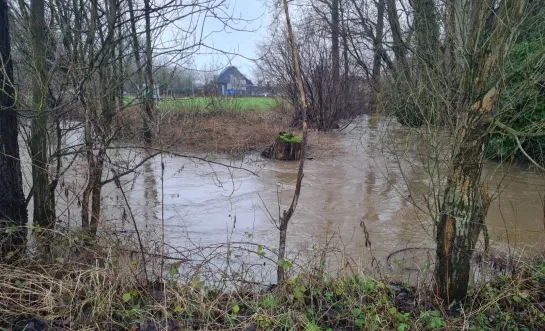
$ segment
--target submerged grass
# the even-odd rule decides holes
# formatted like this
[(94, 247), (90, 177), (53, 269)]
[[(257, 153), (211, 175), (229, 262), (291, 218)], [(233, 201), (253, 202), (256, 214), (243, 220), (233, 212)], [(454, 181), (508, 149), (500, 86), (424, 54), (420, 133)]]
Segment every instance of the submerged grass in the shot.
[(171, 330), (346, 330), (490, 330), (541, 330), (545, 328), (545, 269), (543, 264), (522, 269), (512, 276), (497, 276), (481, 288), (473, 288), (465, 304), (444, 310), (427, 287), (417, 288), (400, 284), (390, 284), (357, 274), (333, 278), (302, 272), (279, 287), (257, 288), (241, 280), (231, 289), (208, 287), (197, 276), (185, 283), (180, 280), (177, 269), (172, 269), (165, 281), (147, 284), (136, 276), (134, 264), (124, 268), (115, 259), (105, 266), (83, 267), (72, 264), (56, 263), (48, 266), (28, 264), (22, 266), (0, 265), (3, 271), (0, 275), (0, 326), (9, 329), (22, 325), (32, 317), (60, 329), (95, 330), (156, 330), (166, 326)]

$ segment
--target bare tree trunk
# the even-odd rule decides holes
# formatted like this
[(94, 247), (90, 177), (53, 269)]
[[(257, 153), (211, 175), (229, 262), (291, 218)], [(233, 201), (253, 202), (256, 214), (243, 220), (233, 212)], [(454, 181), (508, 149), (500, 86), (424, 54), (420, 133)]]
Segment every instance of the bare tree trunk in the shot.
[[(89, 198), (91, 199), (90, 214), (86, 216), (89, 233), (94, 237), (97, 233), (100, 221), (101, 203), (101, 191), (102, 187), (101, 183), (106, 155), (107, 147), (111, 139), (112, 129), (113, 111), (119, 92), (117, 84), (118, 80), (116, 66), (116, 48), (115, 39), (116, 31), (115, 26), (118, 16), (117, 0), (110, 0), (108, 3), (108, 23), (106, 36), (103, 40), (102, 48), (101, 50), (108, 59), (109, 65), (101, 65), (99, 68), (99, 75), (101, 100), (100, 105), (102, 118), (98, 119), (97, 113), (93, 115), (93, 121), (89, 124), (99, 128), (97, 134), (101, 135), (100, 144), (92, 149), (98, 149), (97, 156), (91, 151), (88, 158), (89, 166), (89, 173), (88, 184), (85, 191), (85, 205), (88, 214), (89, 204)], [(96, 14), (94, 6), (92, 17)], [(92, 24), (93, 30), (96, 25)]]
[[(123, 46), (124, 48), (122, 26), (121, 24), (118, 28), (118, 41), (119, 39), (118, 48), (117, 58), (118, 66), (118, 74), (117, 78), (118, 84), (118, 109), (121, 110), (124, 106), (124, 88), (125, 74), (123, 62)], [(122, 20), (124, 18), (119, 18)], [(117, 9), (120, 10), (120, 8)]]
[[(7, 0), (0, 0), (0, 87), (0, 134), (0, 187), (0, 260), (6, 257), (10, 252), (17, 253), (24, 247), (26, 235), (27, 212), (25, 206), (25, 199), (23, 191), (21, 165), (19, 153), (17, 116), (14, 107), (14, 88), (12, 84), (13, 80), (13, 64), (11, 60), (11, 51), (9, 27), (9, 12)], [(8, 231), (12, 226), (16, 226), (14, 231)]]
[(134, 11), (133, 0), (128, 0), (129, 11), (130, 19), (131, 32), (133, 53), (136, 66), (137, 82), (139, 93), (142, 93), (143, 85), (143, 78), (141, 61), (140, 54), (140, 46), (137, 33), (136, 24), (136, 20)]
[(414, 25), (416, 40), (416, 51), (417, 60), (420, 64), (420, 70), (425, 70), (425, 66), (430, 68), (435, 65), (435, 57), (438, 51), (439, 41), (439, 24), (437, 20), (434, 0), (413, 0), (414, 16)]
[(386, 12), (388, 16), (388, 21), (392, 34), (392, 38), (393, 42), (392, 49), (396, 58), (399, 70), (403, 71), (408, 81), (410, 81), (410, 75), (407, 66), (407, 58), (406, 60), (407, 49), (401, 33), (401, 26), (399, 23), (399, 18), (397, 15), (397, 11), (396, 0), (386, 0)]
[[(455, 128), (459, 146), (453, 155), (448, 175), (438, 222), (435, 277), (439, 297), (447, 304), (463, 300), (467, 293), (470, 270), (470, 260), (480, 232), (484, 227), (484, 223), (489, 205), (489, 199), (485, 187), (480, 183), (490, 128), (494, 118), (494, 109), (500, 94), (500, 86), (510, 79), (500, 74), (505, 56), (508, 52), (524, 13), (526, 0), (505, 0), (500, 3), (500, 8), (497, 14), (491, 2), (481, 1), (468, 3), (464, 10), (468, 11), (469, 22), (466, 35), (461, 36), (464, 41), (464, 47), (458, 47), (455, 51), (456, 56), (465, 56), (467, 65), (454, 60), (461, 83), (455, 85), (459, 94), (458, 108), (461, 124)], [(490, 16), (503, 23), (489, 30), (484, 23)], [(458, 26), (449, 26), (450, 31), (460, 31)], [(476, 100), (475, 104), (468, 104), (468, 100)], [(459, 10), (454, 6), (449, 6), (454, 10)], [(456, 16), (464, 14), (457, 11)], [(491, 84), (495, 85), (491, 88), (486, 88)]]
[[(112, 45), (110, 57), (112, 65), (111, 66), (111, 77), (113, 82), (112, 86), (114, 91), (110, 92), (111, 96), (111, 106), (115, 109), (114, 113), (121, 109), (122, 105), (122, 99), (119, 87), (123, 79), (122, 79), (120, 70), (120, 62), (117, 56), (117, 52), (121, 44), (120, 41), (117, 41), (117, 45)], [(116, 11), (111, 18), (109, 19), (113, 21), (112, 24), (115, 25), (115, 20), (118, 13), (118, 9), (116, 7), (115, 0), (111, 2), (111, 9), (109, 10), (115, 9)], [(118, 34), (119, 26), (116, 30), (112, 25), (112, 29), (114, 29), (112, 36), (112, 41), (118, 38), (119, 32)]]
[(331, 5), (331, 29), (332, 43), (331, 47), (332, 57), (332, 67), (333, 75), (332, 79), (333, 89), (333, 94), (331, 100), (331, 107), (329, 116), (326, 117), (322, 127), (327, 127), (334, 123), (331, 122), (336, 116), (336, 114), (339, 110), (339, 94), (340, 72), (340, 51), (339, 42), (340, 30), (339, 7), (339, 0), (332, 0)]
[[(125, 75), (123, 63), (123, 49), (124, 45), (123, 40), (124, 39), (123, 32), (123, 28), (124, 16), (119, 2), (113, 1), (112, 3), (112, 7), (115, 8), (114, 27), (115, 31), (113, 33), (117, 36), (114, 38), (118, 44), (114, 48), (112, 62), (116, 64), (114, 64), (114, 78), (116, 82), (116, 86), (117, 90), (112, 99), (113, 103), (117, 102), (117, 108), (119, 112), (124, 106), (124, 96), (123, 98)], [(115, 30), (115, 24), (118, 20), (120, 22)]]
[(291, 49), (295, 74), (300, 102), (302, 109), (302, 117), (303, 125), (301, 153), (301, 157), (299, 165), (295, 190), (291, 204), (288, 210), (284, 210), (279, 220), (279, 249), (277, 275), (277, 283), (280, 284), (284, 282), (285, 278), (284, 262), (285, 260), (287, 233), (288, 225), (297, 205), (300, 194), (302, 181), (304, 174), (303, 172), (307, 140), (307, 107), (301, 72), (300, 68), (299, 57), (289, 13), (288, 0), (283, 0), (283, 4), (290, 45)]
[(349, 51), (348, 36), (347, 21), (345, 15), (345, 2), (341, 1), (340, 6), (341, 24), (342, 28), (342, 32), (343, 52), (344, 70), (343, 75), (344, 84), (347, 84), (350, 69), (349, 68)]
[(388, 21), (389, 23), (392, 35), (393, 43), (392, 49), (398, 63), (404, 71), (406, 68), (406, 46), (404, 42), (402, 37), (402, 33), (397, 12), (396, 0), (386, 0)]
[(349, 100), (352, 96), (351, 85), (350, 87), (349, 80), (350, 71), (349, 62), (349, 53), (347, 21), (345, 15), (345, 1), (340, 1), (339, 7), (340, 13), (340, 18), (341, 32), (343, 52), (343, 61), (344, 67), (342, 81), (339, 87), (343, 89), (343, 95), (340, 99), (338, 105), (341, 112), (344, 112), (348, 110), (348, 107), (352, 107), (349, 102)]
[[(87, 232), (91, 232), (90, 205), (90, 196), (93, 189), (94, 177), (96, 170), (96, 163), (93, 151), (94, 146), (93, 135), (93, 124), (96, 120), (95, 104), (95, 100), (90, 100), (90, 101), (85, 108), (85, 119), (84, 136), (88, 171), (87, 176), (87, 184), (82, 194), (82, 229)], [(91, 16), (89, 24), (89, 31), (86, 42), (89, 46), (88, 52), (89, 64), (89, 70), (92, 70), (94, 65), (93, 60), (95, 55), (94, 44), (96, 29), (96, 24), (98, 12), (96, 1), (91, 1)]]
[[(115, 26), (117, 19), (118, 8), (117, 7), (117, 0), (109, 0), (107, 33), (103, 46), (106, 55), (109, 60), (108, 63), (100, 66), (99, 70), (102, 74), (102, 82), (101, 80), (103, 100), (101, 105), (104, 118), (102, 133), (106, 139), (103, 141), (107, 141), (111, 132), (111, 126), (114, 114), (113, 109), (118, 92), (117, 85), (119, 78), (117, 75), (116, 64), (116, 44), (115, 37), (116, 33)], [(112, 84), (114, 88), (112, 90)]]
[(331, 26), (332, 40), (331, 50), (332, 54), (333, 72), (334, 78), (338, 80), (338, 78), (340, 75), (340, 54), (339, 39), (340, 31), (339, 8), (339, 0), (332, 0), (331, 7), (331, 16), (332, 22)]
[(90, 226), (89, 228), (91, 235), (96, 236), (98, 229), (100, 219), (101, 203), (101, 183), (104, 160), (105, 149), (102, 149), (96, 159), (95, 169), (92, 180), (91, 193), (92, 202), (91, 211)]
[(33, 58), (33, 63), (35, 71), (35, 75), (33, 83), (33, 96), (32, 100), (35, 113), (31, 123), (31, 130), (30, 147), (32, 163), (33, 193), (34, 204), (33, 221), (41, 226), (45, 228), (53, 228), (54, 224), (54, 208), (51, 204), (49, 185), (48, 160), (47, 139), (48, 141), (47, 126), (48, 118), (46, 109), (47, 87), (46, 49), (45, 38), (45, 9), (44, 0), (31, 0), (31, 26)]
[(470, 272), (470, 261), (480, 232), (483, 226), (489, 204), (489, 199), (485, 187), (480, 184), (487, 135), (482, 136), (489, 124), (479, 119), (479, 123), (473, 123), (477, 116), (481, 118), (482, 114), (472, 114), (473, 119), (465, 120), (469, 128), (464, 135), (461, 147), (454, 160), (448, 179), (437, 232), (437, 250), (436, 279), (439, 296), (448, 304), (454, 301), (459, 302), (465, 298), (467, 291)]
[(145, 97), (145, 111), (146, 119), (144, 123), (144, 139), (147, 144), (151, 143), (153, 136), (151, 125), (154, 119), (155, 105), (153, 98), (155, 89), (154, 87), (153, 74), (151, 32), (151, 26), (150, 17), (151, 11), (150, 4), (150, 0), (144, 0), (145, 22), (146, 48), (145, 75), (147, 93)]
[[(92, 161), (90, 164), (89, 181), (86, 190), (87, 195), (91, 197), (91, 209), (90, 220), (88, 229), (92, 236), (96, 236), (100, 220), (101, 204), (101, 191), (102, 187), (101, 183), (106, 153), (106, 145), (110, 138), (113, 115), (112, 109), (115, 104), (116, 96), (118, 96), (118, 89), (111, 90), (109, 83), (113, 82), (113, 86), (117, 88), (116, 64), (115, 25), (117, 18), (118, 9), (116, 0), (110, 0), (108, 4), (108, 20), (107, 35), (103, 42), (103, 50), (109, 59), (110, 66), (104, 65), (100, 66), (99, 71), (99, 77), (101, 84), (100, 90), (102, 95), (101, 106), (103, 119), (101, 122), (95, 117), (93, 125), (102, 125), (100, 132), (102, 136), (100, 148), (96, 157), (92, 151), (91, 154)], [(87, 208), (89, 207), (87, 200)]]
[(377, 0), (377, 17), (376, 32), (373, 41), (373, 62), (372, 81), (373, 87), (377, 92), (378, 89), (381, 71), (381, 64), (383, 49), (384, 27), (384, 18), (385, 4), (384, 0)]
[[(150, 120), (151, 122), (150, 113), (151, 113), (149, 108), (147, 99), (148, 97), (144, 90), (144, 75), (142, 70), (142, 66), (140, 52), (140, 45), (137, 32), (136, 25), (135, 11), (134, 9), (133, 0), (128, 0), (130, 20), (133, 53), (136, 66), (136, 71), (138, 90), (144, 100), (142, 117), (143, 121), (143, 136), (147, 143), (151, 142)], [(146, 40), (147, 43), (147, 37)]]
[(373, 89), (372, 96), (370, 102), (370, 108), (375, 110), (377, 99), (377, 94), (379, 93), (380, 89), (381, 66), (383, 54), (384, 23), (385, 5), (385, 0), (379, 0), (376, 2), (377, 10), (377, 18), (376, 31), (373, 37), (373, 57), (372, 80), (371, 84)]

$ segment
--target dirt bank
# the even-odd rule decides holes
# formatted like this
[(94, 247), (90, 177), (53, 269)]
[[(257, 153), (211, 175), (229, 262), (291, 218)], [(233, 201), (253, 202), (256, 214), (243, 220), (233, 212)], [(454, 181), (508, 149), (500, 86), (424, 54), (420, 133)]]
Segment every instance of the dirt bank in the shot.
[[(165, 149), (172, 148), (186, 152), (205, 153), (215, 153), (238, 154), (250, 151), (257, 151), (263, 149), (272, 142), (280, 131), (287, 129), (287, 114), (279, 111), (246, 111), (242, 112), (228, 111), (211, 114), (194, 112), (170, 112), (166, 111), (158, 114), (154, 124), (154, 130), (157, 135), (155, 143)], [(122, 139), (141, 141), (142, 118), (137, 108), (128, 109), (118, 116), (117, 121), (121, 129)]]
[[(260, 152), (274, 142), (279, 132), (284, 131), (299, 134), (298, 130), (290, 127), (292, 120), (291, 110), (280, 108), (268, 111), (227, 111), (210, 114), (209, 113), (168, 111), (160, 113), (155, 120), (154, 129), (157, 134), (154, 144), (166, 150), (172, 150), (203, 154), (212, 153), (232, 155), (238, 155), (256, 151)], [(117, 122), (121, 132), (121, 140), (137, 141), (142, 144), (142, 118), (139, 108), (134, 107), (126, 110), (117, 116)], [(335, 138), (327, 134), (310, 131), (308, 145), (310, 157), (334, 153), (332, 148)]]

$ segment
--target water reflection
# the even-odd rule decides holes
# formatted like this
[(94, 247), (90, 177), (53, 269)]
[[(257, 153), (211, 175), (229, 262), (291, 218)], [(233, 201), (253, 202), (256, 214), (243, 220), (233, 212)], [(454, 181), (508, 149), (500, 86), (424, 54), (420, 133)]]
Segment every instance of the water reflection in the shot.
[[(382, 154), (381, 135), (384, 125), (378, 118), (364, 118), (357, 127), (341, 133), (312, 134), (314, 146), (309, 150), (313, 159), (306, 162), (302, 192), (297, 210), (290, 224), (288, 243), (291, 253), (309, 253), (315, 245), (325, 242), (335, 232), (339, 237), (344, 251), (357, 257), (362, 264), (370, 264), (371, 256), (365, 245), (365, 238), (359, 222), (364, 221), (370, 236), (374, 256), (385, 265), (387, 255), (396, 250), (409, 247), (433, 247), (433, 233), (429, 216), (417, 210), (409, 201), (411, 196), (420, 201), (430, 194), (429, 181), (421, 177), (418, 171), (407, 167), (402, 174), (398, 168), (403, 162)], [(123, 179), (123, 186), (139, 227), (146, 229), (151, 235), (160, 231), (163, 218), (168, 244), (175, 247), (189, 247), (202, 246), (234, 240), (251, 240), (274, 248), (277, 244), (277, 231), (270, 218), (278, 218), (279, 211), (288, 207), (293, 193), (298, 163), (269, 161), (253, 155), (237, 165), (259, 172), (259, 177), (244, 171), (177, 157), (165, 158), (165, 170), (161, 181), (161, 159), (155, 158), (144, 164), (137, 174)], [(539, 192), (545, 192), (543, 176), (519, 167), (498, 170), (498, 166), (492, 163), (487, 166), (491, 190), (502, 193), (491, 205), (487, 221), (494, 249), (502, 251), (513, 250), (539, 252), (544, 251), (543, 209)], [(71, 193), (65, 200), (60, 199), (59, 213), (67, 222), (78, 217), (77, 197), (84, 182), (84, 161), (80, 160), (63, 178)], [(113, 183), (104, 188), (104, 219), (109, 226), (131, 229), (133, 223), (119, 224), (127, 215), (127, 207)], [(119, 149), (117, 157), (126, 160), (139, 158), (134, 151)], [(220, 158), (216, 161), (228, 163), (233, 161)], [(497, 188), (501, 178), (504, 183)]]

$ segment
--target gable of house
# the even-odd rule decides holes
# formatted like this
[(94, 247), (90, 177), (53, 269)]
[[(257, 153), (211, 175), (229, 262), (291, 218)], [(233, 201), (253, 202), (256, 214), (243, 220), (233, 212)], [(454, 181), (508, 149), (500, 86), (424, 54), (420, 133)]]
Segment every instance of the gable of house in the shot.
[(253, 83), (248, 79), (234, 66), (231, 66), (224, 69), (220, 74), (217, 80), (217, 84), (227, 85), (227, 89), (245, 89), (249, 86), (253, 86)]

